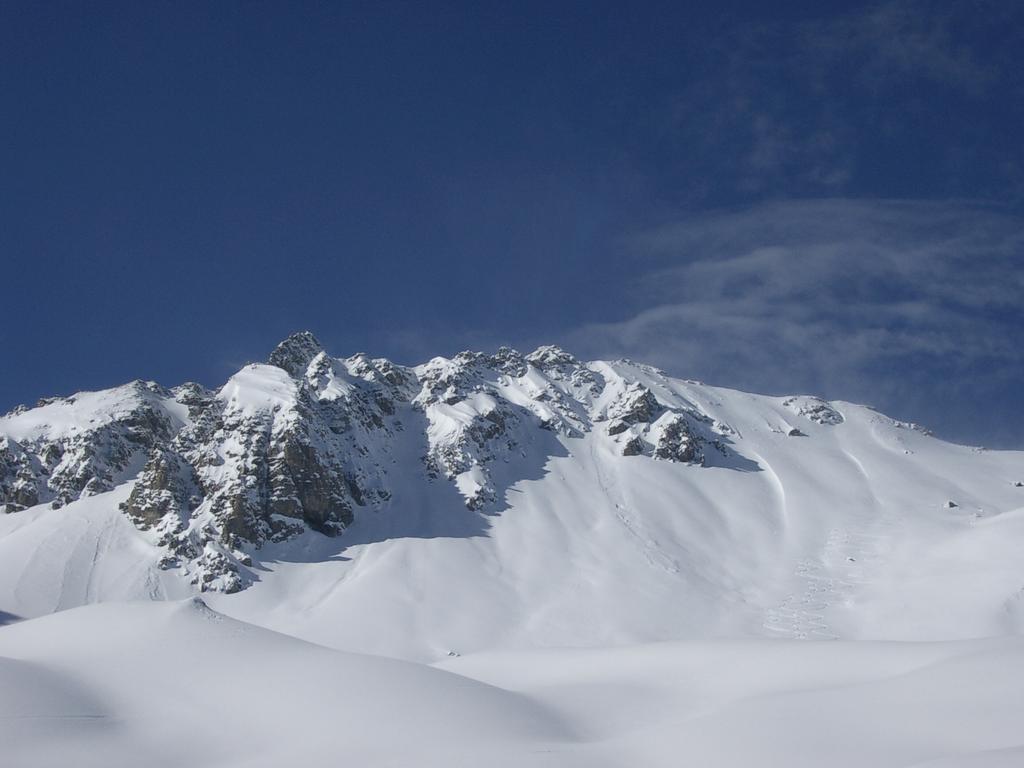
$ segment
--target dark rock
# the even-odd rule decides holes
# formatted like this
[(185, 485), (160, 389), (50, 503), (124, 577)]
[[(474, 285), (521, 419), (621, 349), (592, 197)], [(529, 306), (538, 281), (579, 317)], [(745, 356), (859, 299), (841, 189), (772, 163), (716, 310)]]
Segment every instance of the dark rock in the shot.
[(610, 422), (608, 433), (614, 435), (625, 431), (628, 427), (640, 423), (648, 423), (654, 420), (656, 414), (663, 410), (651, 391), (642, 385), (634, 384), (608, 409), (608, 418)]
[(632, 456), (641, 455), (644, 450), (644, 441), (639, 436), (635, 436), (624, 444), (622, 451), (622, 456)]
[(268, 358), (268, 363), (287, 371), (293, 378), (302, 376), (310, 363), (317, 355), (324, 351), (322, 345), (310, 331), (301, 331), (291, 335), (277, 346)]
[(269, 481), (270, 487), (269, 510), (272, 514), (280, 514), (287, 517), (299, 517), (314, 529), (330, 535), (336, 535), (353, 521), (353, 517), (349, 493), (349, 485), (345, 482), (342, 474), (322, 460), (315, 450), (295, 436), (289, 436), (284, 442), (280, 454), (271, 460), (269, 467)]
[[(51, 438), (40, 437), (23, 446), (5, 438), (0, 438), (0, 502), (23, 507), (49, 501), (55, 509), (81, 497), (93, 495), (111, 490), (140, 453), (167, 442), (174, 433), (172, 420), (160, 400), (172, 397), (170, 392), (150, 382), (137, 381), (119, 389), (124, 404), (108, 420), (90, 420), (91, 428), (70, 431)], [(73, 398), (52, 398), (47, 403), (72, 405)]]
[(700, 444), (698, 439), (694, 434), (683, 416), (676, 414), (672, 419), (663, 429), (656, 445), (654, 453), (655, 458), (682, 463), (703, 462), (703, 456), (700, 450)]
[(170, 514), (175, 514), (183, 523), (194, 508), (197, 486), (194, 468), (182, 457), (170, 449), (154, 448), (127, 500), (120, 507), (133, 521), (137, 527), (144, 530), (154, 527)]
[(527, 362), (542, 370), (553, 368), (569, 367), (578, 365), (579, 361), (573, 356), (557, 346), (549, 345), (540, 347), (536, 350), (525, 357)]
[(492, 368), (514, 378), (518, 378), (526, 374), (528, 367), (527, 362), (519, 352), (509, 347), (503, 346), (491, 358), (489, 363)]
[(787, 398), (783, 403), (784, 406), (815, 423), (823, 425), (837, 425), (843, 423), (844, 418), (838, 411), (827, 402), (815, 397), (803, 396)]

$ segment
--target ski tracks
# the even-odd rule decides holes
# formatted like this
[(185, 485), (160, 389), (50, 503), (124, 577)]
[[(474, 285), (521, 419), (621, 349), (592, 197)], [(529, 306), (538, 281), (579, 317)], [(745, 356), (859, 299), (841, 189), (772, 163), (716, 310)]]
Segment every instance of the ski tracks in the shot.
[(844, 451), (845, 455), (863, 481), (865, 497), (863, 523), (858, 528), (834, 527), (829, 530), (819, 556), (802, 558), (797, 562), (793, 575), (796, 588), (777, 605), (767, 610), (763, 627), (776, 635), (797, 639), (835, 639), (839, 637), (829, 621), (829, 615), (834, 609), (856, 605), (863, 590), (872, 584), (878, 571), (889, 561), (895, 540), (899, 535), (899, 525), (892, 508), (882, 503), (873, 492), (863, 464), (851, 453)]

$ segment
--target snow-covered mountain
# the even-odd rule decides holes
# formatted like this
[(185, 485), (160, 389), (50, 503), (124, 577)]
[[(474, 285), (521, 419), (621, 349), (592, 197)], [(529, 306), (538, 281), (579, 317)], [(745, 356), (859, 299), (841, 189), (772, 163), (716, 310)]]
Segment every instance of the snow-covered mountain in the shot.
[(361, 355), (342, 360), (330, 358), (308, 331), (291, 336), (275, 349), (266, 365), (248, 365), (215, 394), (191, 383), (171, 390), (141, 380), (113, 390), (42, 401), (35, 409), (19, 409), (2, 419), (2, 502), (7, 513), (46, 503), (55, 508), (132, 483), (130, 495), (119, 507), (165, 551), (160, 567), (180, 569), (198, 589), (235, 592), (253, 582), (252, 553), (269, 542), (285, 542), (309, 530), (336, 537), (355, 520), (355, 511), (384, 512), (397, 486), (425, 486), (440, 478), (450, 481), (470, 511), (494, 511), (511, 483), (537, 473), (561, 449), (553, 434), (579, 437), (600, 421), (608, 421), (607, 434), (619, 436), (623, 456), (644, 454), (671, 461), (704, 463), (702, 445), (708, 441), (727, 454), (718, 434), (729, 433), (690, 405), (659, 402), (648, 387), (607, 370), (603, 375), (555, 348), (544, 348), (527, 357), (505, 348), (493, 356), (468, 353), (409, 369)]
[(45, 401), (0, 417), (0, 732), (6, 761), (18, 766), (195, 766), (467, 765), (634, 768), (786, 766), (990, 768), (1021, 765), (1024, 668), (1024, 453), (955, 446), (863, 406), (806, 396), (766, 397), (680, 380), (631, 361), (581, 362), (558, 348), (461, 354), (408, 368), (362, 355), (333, 359), (308, 332), (282, 341), (266, 363), (246, 366), (215, 392), (192, 383), (169, 389), (147, 381)]
[(216, 392), (191, 383), (171, 389), (140, 380), (111, 390), (48, 399), (0, 417), (0, 576), (0, 610), (29, 617), (86, 603), (135, 598), (174, 599), (201, 592), (221, 611), (335, 647), (430, 659), (456, 651), (543, 645), (594, 645), (667, 639), (766, 635), (795, 637), (946, 638), (1015, 633), (1024, 628), (1024, 454), (954, 446), (866, 407), (802, 396), (768, 398), (671, 378), (656, 369), (627, 361), (583, 362), (552, 346), (523, 355), (505, 347), (492, 355), (467, 352), (408, 368), (361, 354), (335, 359), (306, 331), (287, 338), (263, 364), (247, 365)]

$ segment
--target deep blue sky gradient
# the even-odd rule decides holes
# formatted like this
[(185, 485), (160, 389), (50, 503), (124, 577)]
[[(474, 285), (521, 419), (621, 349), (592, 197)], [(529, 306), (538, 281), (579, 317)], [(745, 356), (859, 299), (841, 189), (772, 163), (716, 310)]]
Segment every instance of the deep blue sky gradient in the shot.
[[(1024, 14), (1007, 3), (896, 2), (709, 5), (705, 3), (0, 3), (0, 258), (3, 305), (0, 411), (45, 395), (108, 386), (138, 377), (174, 384), (190, 378), (214, 386), (295, 329), (312, 328), (337, 355), (364, 351), (410, 363), (472, 347), (563, 342), (585, 355), (621, 355), (651, 360), (679, 375), (778, 393), (816, 388), (826, 396), (866, 400), (901, 418), (920, 420), (957, 440), (1024, 447), (1024, 353), (1000, 345), (978, 353), (979, 338), (1024, 336), (1024, 319), (1014, 302), (1021, 279), (1021, 218), (1024, 213)], [(774, 366), (753, 354), (765, 345), (741, 322), (713, 324), (718, 308), (766, 326), (821, 298), (818, 339), (860, 338), (861, 348), (809, 355), (807, 338), (779, 333)], [(755, 262), (777, 276), (798, 265), (804, 283), (767, 293), (771, 274), (748, 270), (728, 286), (716, 278), (736, 254), (779, 248), (779, 257)], [(921, 345), (878, 335), (872, 311), (837, 312), (855, 281), (859, 305), (882, 305)], [(797, 230), (821, 219), (815, 201), (827, 201), (826, 233), (809, 245)], [(971, 300), (957, 301), (927, 275), (972, 284)], [(680, 321), (655, 327), (637, 318), (654, 305)], [(736, 349), (728, 359), (702, 354), (710, 346)], [(890, 261), (914, 265), (894, 277)], [(842, 376), (825, 375), (846, 355)], [(699, 331), (707, 344), (681, 343)], [(958, 339), (976, 351), (959, 356)]]

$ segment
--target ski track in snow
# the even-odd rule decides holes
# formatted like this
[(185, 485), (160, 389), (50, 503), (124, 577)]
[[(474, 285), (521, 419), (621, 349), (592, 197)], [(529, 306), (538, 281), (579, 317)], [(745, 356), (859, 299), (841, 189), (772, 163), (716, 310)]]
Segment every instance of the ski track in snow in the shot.
[(620, 484), (617, 480), (609, 480), (601, 468), (596, 455), (596, 449), (591, 445), (590, 454), (595, 476), (604, 496), (612, 506), (614, 515), (634, 543), (644, 559), (650, 566), (672, 575), (679, 574), (679, 563), (662, 549), (658, 542), (638, 530), (639, 523), (630, 518), (630, 507)]
[(797, 587), (778, 606), (768, 609), (763, 627), (778, 636), (796, 639), (833, 640), (840, 638), (829, 625), (828, 612), (856, 602), (863, 588), (873, 583), (875, 574), (885, 566), (901, 531), (891, 507), (881, 504), (871, 486), (870, 478), (861, 461), (844, 449), (843, 454), (854, 467), (863, 481), (865, 493), (871, 501), (863, 507), (858, 529), (831, 527), (821, 549), (821, 556), (799, 559), (793, 572)]

